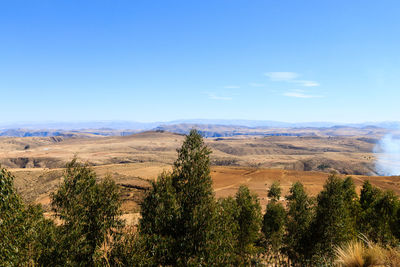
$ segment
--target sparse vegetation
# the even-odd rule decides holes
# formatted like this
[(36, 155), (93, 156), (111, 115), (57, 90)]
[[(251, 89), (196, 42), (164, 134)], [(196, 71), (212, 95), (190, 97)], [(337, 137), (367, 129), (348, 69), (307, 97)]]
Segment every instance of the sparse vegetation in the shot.
[(279, 201), (279, 200), (281, 196), (281, 191), (282, 191), (279, 183), (278, 182), (274, 182), (270, 187), (268, 191), (268, 197), (272, 199), (274, 201)]
[(323, 170), (330, 168), (330, 165), (326, 164), (323, 164), (325, 163), (318, 165), (317, 168), (319, 170), (325, 171)]
[[(268, 191), (269, 201), (263, 216), (257, 195), (245, 186), (240, 186), (235, 197), (215, 199), (210, 172), (210, 150), (197, 132), (193, 130), (186, 138), (171, 171), (162, 173), (152, 184), (141, 206), (141, 217), (138, 228), (124, 225), (121, 219), (121, 199), (117, 185), (110, 179), (99, 179), (93, 169), (75, 159), (68, 164), (61, 184), (51, 197), (53, 210), (58, 219), (58, 223), (45, 219), (40, 206), (25, 205), (13, 187), (13, 175), (4, 169), (0, 169), (0, 261), (7, 266), (123, 266), (206, 266), (213, 265), (224, 266), (276, 264), (283, 266), (371, 266), (378, 264), (386, 266), (399, 266), (399, 256), (400, 212), (399, 197), (392, 192), (380, 190), (365, 181), (359, 198), (353, 180), (349, 177), (343, 179), (334, 173), (328, 178), (323, 189), (315, 199), (310, 197), (300, 182), (294, 183), (285, 199), (281, 198), (282, 190), (278, 182), (273, 183)], [(367, 241), (357, 241), (359, 234), (364, 234)]]

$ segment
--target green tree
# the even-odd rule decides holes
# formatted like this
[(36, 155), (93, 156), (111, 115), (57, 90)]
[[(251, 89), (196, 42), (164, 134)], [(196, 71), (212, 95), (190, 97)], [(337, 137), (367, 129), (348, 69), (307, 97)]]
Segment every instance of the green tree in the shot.
[(309, 237), (311, 232), (310, 225), (314, 215), (314, 204), (312, 199), (307, 194), (302, 183), (296, 181), (290, 189), (290, 194), (286, 196), (288, 212), (287, 210), (286, 231), (284, 239), (286, 247), (286, 252), (288, 256), (293, 262), (304, 263), (305, 260), (311, 246)]
[(261, 225), (262, 220), (261, 207), (259, 203), (258, 198), (256, 194), (252, 194), (247, 186), (240, 186), (236, 195), (236, 203), (238, 211), (237, 220), (239, 228), (238, 239), (238, 253), (241, 259), (242, 263), (248, 262), (251, 258), (257, 251), (254, 245), (259, 236)]
[(352, 235), (355, 236), (358, 234), (357, 230), (358, 226), (357, 224), (361, 211), (361, 207), (360, 202), (353, 179), (350, 177), (346, 177), (343, 181), (342, 185), (344, 201), (347, 208), (350, 212), (351, 224)]
[(281, 196), (281, 188), (279, 182), (277, 182), (275, 181), (270, 187), (268, 191), (268, 197), (272, 199), (273, 200), (279, 200)]
[(30, 265), (47, 266), (54, 266), (58, 264), (59, 255), (63, 251), (57, 251), (57, 228), (53, 221), (54, 220), (44, 218), (42, 207), (39, 205), (26, 205), (24, 212), (24, 220), (25, 242), (25, 247)]
[(157, 265), (177, 265), (179, 254), (177, 251), (180, 245), (177, 240), (176, 236), (180, 230), (178, 225), (181, 211), (180, 204), (177, 199), (176, 190), (172, 183), (172, 179), (171, 175), (167, 173), (163, 173), (158, 177), (157, 181), (153, 182), (151, 190), (149, 191), (142, 204), (141, 209), (141, 218), (139, 224), (139, 230), (147, 252), (146, 257), (152, 262)]
[(362, 210), (366, 210), (372, 207), (374, 202), (381, 196), (382, 192), (381, 190), (376, 187), (372, 186), (372, 185), (368, 180), (363, 183), (363, 185), (360, 195), (360, 203)]
[(272, 247), (273, 250), (278, 251), (281, 247), (283, 239), (285, 229), (286, 212), (283, 206), (279, 201), (282, 191), (279, 182), (273, 182), (268, 191), (268, 197), (271, 199), (267, 205), (265, 215), (264, 213), (262, 224), (262, 231), (266, 240), (268, 245)]
[(358, 222), (358, 228), (360, 232), (364, 234), (373, 241), (385, 244), (394, 244), (396, 241), (397, 230), (398, 224), (396, 218), (398, 211), (399, 203), (398, 196), (390, 191), (383, 191), (371, 185), (370, 181), (365, 181), (360, 196), (360, 204), (361, 210)]
[(146, 249), (147, 235), (142, 235), (137, 232), (136, 227), (132, 225), (124, 227), (121, 238), (112, 244), (113, 250), (112, 248), (108, 267), (109, 266), (155, 266), (154, 261), (151, 257)]
[(100, 249), (104, 242), (109, 238), (116, 240), (119, 238), (119, 233), (123, 225), (122, 221), (119, 217), (121, 213), (120, 208), (121, 202), (118, 188), (114, 181), (107, 178), (98, 183), (96, 174), (88, 165), (79, 163), (76, 158), (67, 164), (63, 182), (55, 193), (51, 194), (52, 204), (52, 208), (63, 223), (60, 227), (60, 241), (58, 250), (63, 251), (63, 265), (93, 265), (103, 260), (107, 260), (107, 255), (100, 256)]
[(381, 243), (393, 245), (398, 241), (395, 239), (396, 225), (396, 219), (398, 204), (398, 197), (391, 191), (385, 191), (382, 195), (378, 200), (374, 202), (373, 209), (374, 214), (375, 212), (374, 229), (375, 232), (372, 238)]
[(397, 208), (396, 216), (394, 222), (393, 228), (393, 232), (396, 238), (400, 241), (400, 203), (398, 203)]
[(237, 219), (239, 215), (239, 211), (236, 200), (229, 196), (228, 198), (218, 199), (216, 211), (213, 218), (210, 219), (214, 222), (214, 226), (209, 236), (209, 241), (207, 262), (205, 262), (207, 266), (236, 266), (240, 260), (237, 254), (239, 230), (239, 224)]
[(185, 140), (181, 148), (177, 150), (178, 157), (174, 164), (172, 174), (165, 174), (155, 183), (145, 199), (142, 208), (142, 218), (140, 222), (140, 232), (147, 235), (146, 239), (147, 249), (157, 265), (175, 265), (204, 264), (210, 260), (209, 248), (213, 243), (209, 241), (215, 232), (215, 225), (213, 221), (217, 207), (212, 188), (212, 181), (210, 173), (210, 162), (209, 155), (211, 151), (206, 147), (202, 138), (196, 130), (192, 130)]
[(312, 224), (313, 235), (311, 240), (314, 245), (313, 248), (313, 253), (318, 257), (326, 257), (329, 259), (333, 259), (334, 255), (334, 248), (339, 245), (356, 237), (354, 226), (354, 220), (349, 202), (348, 182), (346, 183), (340, 178), (333, 173), (327, 180), (322, 191), (319, 194), (317, 198), (316, 217)]
[(22, 201), (14, 189), (13, 182), (14, 177), (5, 169), (0, 167), (0, 236), (1, 234), (0, 243), (0, 260), (5, 266), (22, 265), (26, 259), (25, 259), (23, 254), (27, 252), (23, 251), (25, 235), (24, 230), (24, 212)]
[(360, 197), (360, 204), (361, 210), (360, 215), (358, 221), (358, 231), (366, 236), (373, 241), (376, 242), (378, 241), (378, 237), (377, 233), (375, 229), (378, 225), (379, 215), (375, 213), (374, 207), (377, 202), (382, 196), (383, 192), (379, 189), (373, 186), (369, 181), (365, 181), (361, 190)]
[(273, 250), (277, 251), (281, 248), (282, 244), (283, 238), (285, 231), (286, 211), (282, 204), (278, 201), (272, 200), (267, 204), (266, 211), (263, 218), (263, 223), (262, 230), (266, 239), (268, 244), (270, 245)]
[(40, 206), (34, 205), (25, 206), (13, 186), (13, 182), (14, 176), (5, 169), (0, 167), (0, 261), (3, 266), (45, 265), (51, 265), (54, 259), (54, 255), (55, 237), (54, 238), (55, 227), (53, 222), (43, 217), (43, 212)]
[(195, 254), (195, 258), (205, 258), (204, 251), (207, 245), (207, 236), (212, 225), (211, 218), (215, 208), (215, 201), (210, 170), (210, 160), (209, 156), (211, 151), (204, 143), (203, 139), (199, 133), (195, 130), (191, 130), (189, 134), (186, 138), (181, 148), (177, 150), (178, 157), (174, 164), (172, 175), (172, 181), (175, 188), (180, 210), (180, 217), (177, 223), (178, 231), (176, 237), (180, 248), (178, 250), (181, 254), (182, 261), (185, 265)]

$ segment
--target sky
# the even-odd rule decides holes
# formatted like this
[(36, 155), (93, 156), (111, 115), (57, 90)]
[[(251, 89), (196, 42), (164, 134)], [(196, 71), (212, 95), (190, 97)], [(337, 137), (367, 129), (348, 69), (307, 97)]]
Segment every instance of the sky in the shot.
[(112, 120), (125, 120), (146, 122), (185, 119), (241, 119), (295, 122), (327, 121), (335, 122), (396, 121), (400, 119), (400, 1), (336, 0), (279, 1), (193, 0), (82, 1), (66, 0), (35, 1), (5, 0), (0, 2), (0, 123), (19, 122)]

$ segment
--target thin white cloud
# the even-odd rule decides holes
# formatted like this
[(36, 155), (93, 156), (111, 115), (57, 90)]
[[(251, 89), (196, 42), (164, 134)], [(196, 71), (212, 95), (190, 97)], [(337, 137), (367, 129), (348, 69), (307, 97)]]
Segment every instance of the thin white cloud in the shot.
[(221, 100), (228, 101), (233, 99), (232, 97), (228, 96), (224, 96), (218, 95), (214, 93), (205, 93), (208, 97), (209, 99), (216, 100)]
[(296, 91), (293, 91), (289, 92), (285, 92), (283, 95), (287, 97), (300, 98), (305, 98), (303, 99), (312, 98), (321, 98), (324, 96), (320, 95), (313, 95), (302, 92)]
[(223, 87), (226, 89), (237, 89), (241, 87), (237, 85), (236, 85), (227, 85)]
[(290, 81), (296, 79), (300, 75), (294, 72), (268, 72), (264, 74), (264, 75), (268, 77), (273, 81)]
[(320, 85), (319, 83), (315, 81), (305, 80), (292, 80), (294, 81), (290, 81), (292, 82), (300, 85), (306, 87), (315, 87)]
[(249, 86), (254, 87), (265, 87), (265, 85), (260, 83), (249, 83)]
[(272, 81), (277, 81), (293, 83), (297, 84), (304, 87), (315, 87), (320, 85), (318, 82), (309, 80), (298, 80), (297, 78), (301, 76), (300, 74), (293, 72), (270, 72), (263, 74), (266, 76)]

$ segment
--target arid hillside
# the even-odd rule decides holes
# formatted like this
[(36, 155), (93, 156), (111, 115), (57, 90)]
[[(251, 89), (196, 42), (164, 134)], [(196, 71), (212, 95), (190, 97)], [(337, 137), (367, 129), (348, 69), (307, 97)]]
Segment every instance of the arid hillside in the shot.
[[(280, 181), (284, 196), (293, 182), (299, 181), (303, 183), (310, 194), (315, 195), (321, 190), (330, 171), (337, 171), (343, 176), (352, 175), (358, 188), (366, 178), (377, 186), (400, 193), (400, 178), (375, 176), (373, 146), (379, 140), (373, 137), (357, 136), (339, 137), (315, 136), (237, 136), (233, 137), (206, 138), (206, 143), (212, 150), (212, 175), (216, 197), (222, 197), (235, 194), (240, 185), (245, 184), (258, 194), (263, 208), (267, 202), (267, 189), (275, 181)], [(30, 202), (41, 203), (46, 211), (50, 211), (50, 193), (56, 189), (62, 178), (63, 166), (76, 155), (80, 160), (88, 162), (101, 177), (110, 176), (120, 185), (124, 201), (123, 209), (128, 219), (137, 216), (140, 202), (150, 185), (149, 181), (155, 179), (163, 171), (169, 171), (177, 155), (176, 150), (182, 143), (184, 135), (165, 132), (145, 132), (129, 136), (119, 137), (44, 137), (0, 138), (0, 163), (10, 169), (16, 176), (15, 185), (25, 200)]]
[[(379, 140), (379, 136), (337, 136), (333, 137), (324, 135), (318, 136), (246, 136), (206, 138), (206, 144), (213, 149), (212, 164), (218, 166), (254, 167), (263, 168), (274, 168), (291, 170), (320, 171), (328, 172), (335, 170), (344, 174), (372, 175), (376, 174), (374, 168), (374, 155), (372, 151), (375, 143)], [(64, 137), (25, 137), (21, 138), (9, 137), (0, 138), (0, 165), (11, 168), (60, 168), (75, 155), (94, 166), (113, 164), (138, 163), (150, 163), (171, 164), (176, 157), (176, 150), (182, 142), (183, 135), (166, 132), (146, 132), (128, 136), (100, 137), (88, 137), (87, 135), (68, 138)]]
[[(245, 167), (236, 167), (214, 166), (212, 169), (213, 186), (217, 197), (233, 196), (236, 192), (240, 185), (248, 185), (250, 189), (258, 194), (261, 203), (264, 207), (267, 202), (267, 189), (274, 181), (278, 181), (282, 185), (283, 195), (287, 194), (291, 185), (295, 182), (299, 181), (303, 183), (310, 194), (315, 196), (321, 190), (325, 181), (329, 174), (323, 172), (257, 168)], [(138, 212), (140, 200), (150, 185), (149, 181), (156, 179), (159, 174), (163, 171), (167, 171), (171, 169), (170, 165), (159, 163), (129, 163), (125, 164), (112, 164), (92, 167), (100, 177), (111, 176), (121, 188), (124, 201), (123, 210), (129, 214)], [(18, 190), (26, 201), (40, 203), (44, 206), (45, 210), (50, 210), (49, 202), (50, 204), (49, 194), (55, 190), (61, 182), (63, 170), (62, 168), (53, 169), (31, 168), (25, 169), (11, 169), (12, 173), (16, 176), (15, 185)], [(372, 184), (384, 189), (389, 189), (400, 194), (400, 177), (365, 176), (359, 175), (352, 175), (358, 189), (359, 190), (364, 180), (370, 180)]]

